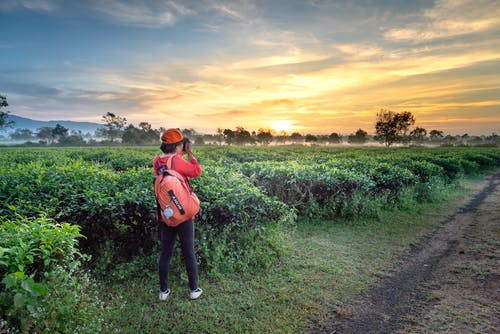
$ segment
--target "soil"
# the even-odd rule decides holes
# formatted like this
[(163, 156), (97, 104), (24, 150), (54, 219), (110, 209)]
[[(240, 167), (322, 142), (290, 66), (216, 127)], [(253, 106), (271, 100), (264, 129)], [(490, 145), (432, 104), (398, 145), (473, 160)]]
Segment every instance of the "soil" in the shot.
[(311, 331), (310, 333), (333, 333), (337, 334), (360, 333), (393, 333), (397, 334), (418, 333), (500, 333), (500, 176), (500, 172), (488, 177), (486, 186), (463, 207), (447, 220), (430, 236), (426, 237), (404, 257), (388, 275), (355, 302), (347, 306), (340, 312), (332, 315), (331, 327)]

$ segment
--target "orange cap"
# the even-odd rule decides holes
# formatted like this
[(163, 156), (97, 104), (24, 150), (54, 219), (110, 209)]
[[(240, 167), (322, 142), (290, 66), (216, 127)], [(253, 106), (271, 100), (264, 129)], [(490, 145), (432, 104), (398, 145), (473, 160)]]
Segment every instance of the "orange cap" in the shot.
[(172, 144), (180, 142), (183, 140), (183, 135), (179, 129), (172, 128), (167, 130), (162, 134), (161, 138), (162, 142), (166, 143), (167, 144)]

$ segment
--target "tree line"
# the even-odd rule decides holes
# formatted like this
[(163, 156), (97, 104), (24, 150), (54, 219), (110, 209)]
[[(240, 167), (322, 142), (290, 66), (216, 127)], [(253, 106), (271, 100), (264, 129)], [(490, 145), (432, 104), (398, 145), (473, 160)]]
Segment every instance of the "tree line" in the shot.
[[(398, 112), (382, 109), (376, 114), (375, 135), (371, 136), (361, 128), (346, 137), (336, 132), (325, 135), (303, 134), (296, 132), (289, 133), (282, 131), (277, 133), (271, 129), (261, 128), (256, 131), (249, 131), (241, 126), (231, 129), (218, 128), (215, 134), (199, 134), (193, 129), (181, 129), (184, 135), (192, 140), (198, 145), (210, 144), (227, 145), (259, 145), (266, 146), (273, 143), (277, 145), (292, 144), (315, 144), (320, 145), (349, 143), (347, 144), (361, 145), (371, 142), (378, 142), (388, 147), (395, 144), (412, 145), (432, 144), (437, 145), (458, 145), (462, 144), (471, 145), (500, 145), (500, 138), (496, 133), (489, 136), (470, 136), (466, 134), (459, 136), (444, 135), (444, 131), (436, 130), (427, 130), (418, 126), (411, 128), (416, 122), (414, 115), (409, 111)], [(103, 126), (97, 129), (94, 135), (84, 134), (80, 131), (70, 130), (59, 124), (54, 127), (43, 127), (34, 132), (28, 129), (16, 129), (10, 135), (11, 140), (27, 141), (38, 140), (38, 144), (45, 145), (79, 146), (92, 145), (157, 145), (161, 134), (166, 128), (154, 129), (149, 122), (140, 122), (138, 126), (127, 124), (127, 118), (109, 112), (102, 116)], [(13, 122), (6, 120), (9, 112), (1, 110), (9, 105), (5, 97), (0, 95), (0, 129), (14, 126)]]

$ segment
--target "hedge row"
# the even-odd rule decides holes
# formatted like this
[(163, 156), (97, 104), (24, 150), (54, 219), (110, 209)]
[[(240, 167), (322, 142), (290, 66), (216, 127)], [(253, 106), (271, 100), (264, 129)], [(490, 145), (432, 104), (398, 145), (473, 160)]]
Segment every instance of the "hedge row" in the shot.
[(433, 188), (451, 182), (464, 175), (471, 175), (500, 166), (500, 153), (498, 149), (479, 152), (472, 152), (465, 150), (442, 152), (437, 155), (428, 150), (406, 151), (383, 151), (379, 149), (375, 151), (382, 154), (369, 154), (353, 158), (352, 153), (341, 155), (332, 155), (325, 152), (314, 152), (283, 162), (260, 161), (240, 163), (238, 169), (271, 196), (275, 196), (288, 205), (298, 210), (300, 215), (330, 218), (341, 217), (352, 218), (376, 215), (378, 210), (388, 205), (397, 205), (411, 197), (418, 202), (433, 200)]
[[(82, 250), (95, 255), (102, 255), (110, 249), (116, 249), (121, 260), (127, 260), (138, 254), (150, 253), (157, 245), (157, 224), (155, 220), (155, 201), (152, 189), (153, 179), (151, 168), (132, 168), (122, 172), (116, 172), (94, 163), (60, 157), (55, 164), (48, 166), (41, 161), (13, 165), (3, 169), (0, 179), (0, 215), (11, 218), (19, 214), (26, 217), (34, 217), (43, 212), (60, 222), (66, 222), (79, 225), (85, 238), (81, 240)], [(251, 262), (269, 266), (269, 261), (264, 263), (258, 258), (242, 257), (268, 237), (267, 226), (271, 234), (273, 225), (294, 221), (293, 212), (283, 203), (263, 195), (261, 191), (240, 174), (228, 169), (206, 167), (202, 180), (192, 180), (204, 208), (199, 216), (199, 232), (196, 243), (203, 268), (216, 269), (219, 265), (227, 269), (228, 265), (221, 263), (220, 258), (232, 259), (234, 271), (240, 262), (243, 266)], [(272, 249), (270, 257), (279, 256), (278, 249)], [(110, 256), (108, 263), (115, 262), (115, 256)], [(254, 235), (254, 230), (260, 230), (258, 237)], [(247, 234), (252, 234), (250, 241)]]
[[(158, 148), (127, 149), (123, 148), (68, 149), (3, 150), (0, 159), (3, 168), (0, 173), (0, 302), (2, 316), (21, 331), (78, 332), (82, 324), (95, 331), (101, 331), (104, 324), (92, 320), (103, 309), (98, 300), (92, 298), (92, 283), (79, 270), (82, 258), (80, 251), (91, 253), (96, 266), (107, 266), (145, 254), (154, 254), (158, 244), (156, 229), (154, 196), (152, 190), (152, 159)], [(199, 215), (195, 243), (202, 270), (229, 273), (269, 267), (282, 253), (281, 228), (295, 223), (298, 215), (318, 218), (374, 216), (381, 208), (403, 202), (411, 195), (413, 201), (433, 201), (434, 189), (465, 175), (480, 173), (500, 166), (500, 150), (495, 148), (483, 149), (416, 149), (412, 150), (300, 148), (235, 148), (201, 147), (198, 155), (204, 171), (203, 177), (191, 181), (202, 203), (202, 211)], [(40, 328), (45, 324), (57, 326)]]

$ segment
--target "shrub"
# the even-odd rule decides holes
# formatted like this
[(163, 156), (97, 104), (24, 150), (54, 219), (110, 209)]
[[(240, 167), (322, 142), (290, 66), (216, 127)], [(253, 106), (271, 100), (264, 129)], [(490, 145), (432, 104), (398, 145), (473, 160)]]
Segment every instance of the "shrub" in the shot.
[(427, 183), (431, 182), (434, 178), (438, 178), (444, 176), (444, 170), (442, 167), (427, 161), (421, 161), (409, 159), (402, 159), (396, 163), (397, 165), (410, 171), (418, 177), (418, 181), (423, 183)]
[(494, 167), (495, 167), (496, 163), (495, 159), (486, 155), (480, 154), (482, 153), (476, 153), (468, 152), (463, 155), (463, 159), (472, 162), (476, 163), (481, 169), (488, 169)]
[(295, 212), (275, 198), (271, 198), (262, 193), (260, 189), (251, 184), (247, 178), (238, 172), (216, 167), (206, 167), (202, 178), (191, 181), (200, 199), (202, 210), (198, 217), (197, 230), (199, 235), (195, 243), (201, 263), (201, 267), (213, 272), (233, 272), (249, 268), (266, 268), (282, 255), (282, 247), (277, 226), (290, 225), (295, 222)]
[(93, 300), (89, 302), (88, 298), (93, 295), (90, 286), (90, 280), (80, 272), (81, 261), (85, 258), (77, 249), (77, 238), (81, 236), (78, 225), (59, 224), (45, 217), (40, 217), (32, 221), (19, 217), (13, 221), (0, 217), (0, 271), (2, 278), (2, 282), (0, 290), (0, 308), (11, 326), (23, 332), (75, 332), (83, 324), (88, 324), (87, 329), (92, 330), (100, 329), (98, 319), (93, 319), (96, 313), (100, 312), (98, 304)]
[(265, 162), (256, 163), (246, 163), (241, 166), (241, 171), (268, 194), (279, 199), (291, 207), (296, 209), (301, 216), (311, 217), (321, 216), (325, 217), (342, 216), (346, 213), (350, 216), (352, 212), (365, 212), (358, 207), (361, 202), (356, 202), (356, 210), (345, 209), (352, 203), (351, 199), (361, 193), (366, 194), (373, 185), (369, 178), (356, 172), (325, 165), (314, 166), (292, 162), (283, 163)]
[(372, 168), (367, 172), (375, 183), (374, 192), (377, 194), (387, 195), (388, 201), (392, 202), (397, 201), (398, 195), (400, 192), (408, 187), (416, 184), (418, 179), (415, 175), (408, 170), (394, 165), (395, 164), (381, 163), (377, 164), (374, 168)]
[[(12, 166), (4, 171), (0, 177), (7, 182), (0, 184), (0, 189), (5, 199), (0, 206), (3, 215), (11, 217), (15, 214), (9, 209), (9, 204), (19, 207), (18, 212), (31, 218), (44, 211), (51, 217), (60, 221), (79, 225), (85, 238), (81, 240), (80, 245), (85, 252), (93, 255), (93, 264), (99, 265), (103, 269), (118, 262), (129, 261), (135, 256), (151, 254), (157, 247), (157, 224), (154, 218), (156, 207), (153, 191), (153, 176), (151, 168), (130, 168), (119, 173), (108, 167), (80, 160), (73, 161), (60, 157), (59, 164), (47, 168), (43, 163), (33, 162)], [(212, 168), (208, 165), (201, 180), (193, 179), (192, 183), (202, 202), (203, 210), (200, 215), (201, 228), (196, 243), (203, 268), (205, 263), (221, 263), (209, 257), (215, 253), (201, 251), (207, 248), (206, 244), (216, 248), (226, 244), (224, 254), (226, 261), (231, 261), (231, 254), (239, 253), (239, 262), (262, 264), (258, 261), (244, 260), (244, 254), (253, 254), (248, 250), (255, 245), (250, 241), (256, 239), (255, 244), (266, 244), (262, 240), (274, 238), (271, 227), (268, 232), (267, 226), (294, 221), (293, 211), (276, 199), (270, 198), (255, 187), (240, 173), (224, 168)], [(270, 247), (269, 251), (278, 257), (277, 247)], [(230, 241), (225, 240), (228, 233), (235, 235)], [(254, 229), (261, 231), (255, 235)]]
[(448, 181), (452, 181), (464, 172), (463, 168), (458, 159), (449, 157), (441, 157), (425, 156), (418, 159), (430, 162), (437, 165), (442, 167), (445, 175)]

